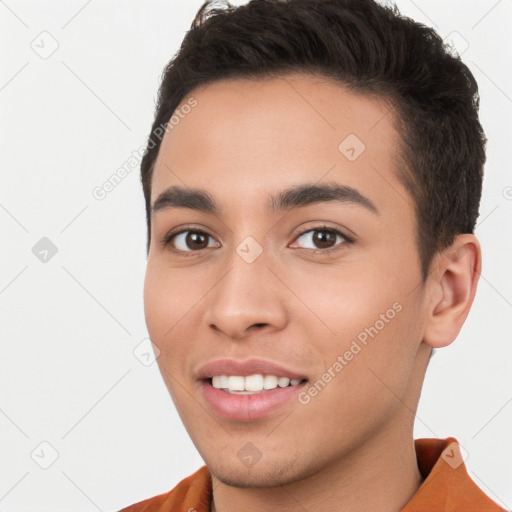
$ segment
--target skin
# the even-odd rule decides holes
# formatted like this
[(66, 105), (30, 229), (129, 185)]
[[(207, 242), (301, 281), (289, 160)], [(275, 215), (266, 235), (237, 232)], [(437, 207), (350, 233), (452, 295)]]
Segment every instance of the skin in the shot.
[[(393, 113), (382, 98), (357, 95), (321, 77), (295, 72), (278, 78), (259, 80), (223, 80), (193, 90), (198, 105), (164, 136), (153, 176), (151, 202), (170, 185), (205, 189), (222, 208), (219, 215), (183, 208), (165, 208), (153, 214), (144, 296), (146, 320), (151, 339), (162, 352), (157, 363), (188, 433), (212, 473), (214, 512), (279, 510), (284, 511), (399, 511), (422, 485), (413, 444), (414, 417), (431, 348), (451, 344), (461, 328), (473, 300), (481, 264), (480, 246), (472, 234), (459, 235), (452, 246), (437, 255), (426, 283), (422, 283), (413, 200), (396, 175), (400, 141), (393, 125)], [(213, 414), (203, 396), (195, 372), (207, 362), (221, 358), (246, 359), (256, 357), (275, 362), (307, 376), (311, 384), (319, 379), (364, 329), (370, 327), (397, 302), (402, 308), (307, 405), (294, 400), (269, 417), (247, 422), (227, 420)], [(271, 215), (264, 209), (268, 196), (297, 183), (336, 183), (353, 187), (375, 204), (378, 214), (358, 205), (327, 201)], [(165, 247), (159, 244), (172, 229), (181, 227), (210, 235), (202, 249), (184, 243), (184, 236)], [(337, 148), (348, 134), (355, 134), (367, 147), (355, 161), (349, 161)], [(252, 236), (262, 248), (262, 254), (249, 265), (235, 250), (247, 236)], [(316, 245), (311, 234), (323, 235), (323, 223), (353, 236), (353, 242), (332, 237), (329, 245)], [(262, 457), (253, 467), (247, 467), (236, 454), (250, 441)], [(336, 251), (322, 254), (329, 247)]]

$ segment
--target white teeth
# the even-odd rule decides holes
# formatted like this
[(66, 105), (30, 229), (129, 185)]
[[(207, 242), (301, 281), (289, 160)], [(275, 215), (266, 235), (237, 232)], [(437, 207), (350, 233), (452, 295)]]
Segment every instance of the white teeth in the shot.
[(263, 387), (264, 382), (263, 377), (261, 374), (254, 374), (256, 375), (247, 376), (245, 379), (245, 390), (248, 391), (259, 391), (263, 390), (264, 385)]
[(234, 391), (244, 391), (245, 387), (245, 378), (241, 376), (229, 376), (228, 379), (228, 389)]
[(274, 389), (277, 387), (278, 383), (278, 379), (276, 376), (272, 375), (265, 375), (263, 385), (265, 390)]
[(278, 380), (278, 386), (282, 388), (283, 387), (287, 387), (290, 383), (290, 379), (285, 377), (280, 377)]
[(212, 386), (218, 389), (224, 388), (228, 388), (228, 377), (224, 375), (220, 376), (214, 376), (212, 379)]
[(291, 379), (284, 377), (279, 377), (272, 375), (254, 374), (246, 377), (240, 376), (217, 375), (212, 377), (212, 386), (215, 388), (238, 394), (251, 394), (273, 389), (278, 387), (282, 388), (290, 385), (295, 386), (301, 382), (297, 379)]

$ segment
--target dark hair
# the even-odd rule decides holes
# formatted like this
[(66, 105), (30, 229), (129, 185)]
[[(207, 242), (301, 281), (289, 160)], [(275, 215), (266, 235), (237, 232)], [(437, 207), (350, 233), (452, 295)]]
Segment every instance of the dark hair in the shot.
[(477, 83), (468, 68), (445, 44), (434, 30), (401, 15), (396, 7), (387, 7), (370, 0), (253, 0), (245, 5), (235, 7), (226, 1), (219, 5), (207, 0), (199, 10), (177, 53), (164, 69), (151, 133), (141, 165), (141, 177), (145, 196), (148, 234), (147, 245), (149, 251), (151, 235), (150, 195), (153, 169), (162, 139), (152, 137), (159, 126), (165, 126), (186, 95), (197, 86), (228, 78), (263, 78), (281, 76), (288, 72), (309, 72), (330, 78), (353, 92), (381, 97), (393, 107), (395, 127), (399, 136), (401, 166), (396, 171), (413, 198), (417, 221), (417, 240), (423, 275), (426, 280), (433, 255), (452, 243), (456, 234), (473, 232), (478, 214), (481, 193), (486, 139), (478, 118), (479, 97)]

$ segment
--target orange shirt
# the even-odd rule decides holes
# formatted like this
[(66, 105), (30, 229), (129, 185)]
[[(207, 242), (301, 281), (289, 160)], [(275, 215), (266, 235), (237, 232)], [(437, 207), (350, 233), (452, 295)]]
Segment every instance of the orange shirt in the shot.
[[(426, 438), (415, 440), (415, 445), (419, 469), (424, 479), (422, 485), (401, 512), (507, 512), (484, 494), (470, 478), (465, 467), (458, 442), (454, 437), (443, 439)], [(167, 493), (159, 495), (122, 509), (120, 512), (209, 512), (212, 487), (209, 470), (204, 466), (183, 480), (173, 489)]]

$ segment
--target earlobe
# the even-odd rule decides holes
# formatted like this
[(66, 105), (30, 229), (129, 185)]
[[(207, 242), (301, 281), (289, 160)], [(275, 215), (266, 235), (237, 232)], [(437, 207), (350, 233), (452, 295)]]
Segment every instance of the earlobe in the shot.
[(424, 342), (436, 349), (446, 346), (454, 341), (467, 317), (475, 296), (477, 285), (481, 270), (481, 249), (477, 238), (471, 234), (457, 235), (452, 245), (443, 251), (436, 260), (436, 270), (429, 276), (430, 300), (427, 312), (428, 316), (424, 336)]

